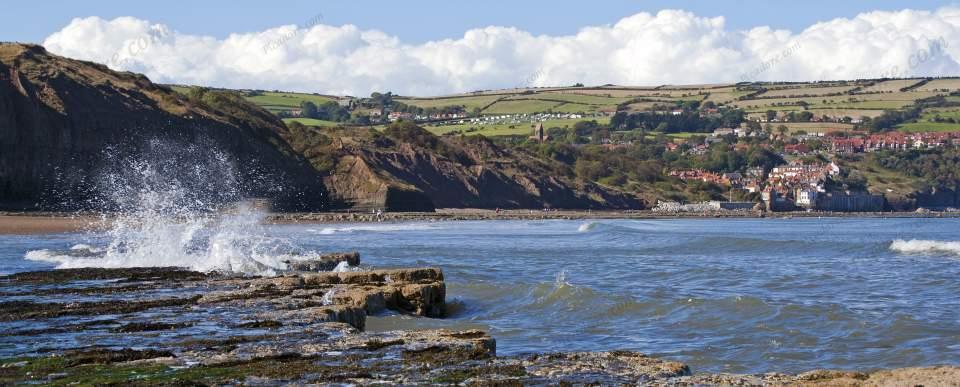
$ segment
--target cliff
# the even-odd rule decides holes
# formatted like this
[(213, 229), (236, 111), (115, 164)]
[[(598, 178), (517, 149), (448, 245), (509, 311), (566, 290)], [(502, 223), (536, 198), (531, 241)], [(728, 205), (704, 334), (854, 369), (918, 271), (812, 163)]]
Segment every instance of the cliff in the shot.
[[(112, 71), (103, 65), (56, 56), (35, 45), (0, 43), (0, 210), (69, 210), (89, 208), (98, 188), (91, 181), (114, 160), (141, 152), (153, 141), (160, 140), (175, 145), (163, 148), (185, 165), (195, 165), (190, 158), (209, 159), (212, 150), (226, 154), (238, 175), (236, 181), (257, 183), (240, 185), (240, 194), (246, 197), (270, 199), (278, 210), (324, 209), (328, 201), (320, 174), (300, 155), (292, 151), (284, 138), (288, 135), (285, 125), (267, 112), (230, 93), (212, 92), (189, 99), (164, 86), (155, 85), (142, 75)], [(176, 150), (176, 144), (198, 145), (182, 151)], [(225, 176), (210, 176), (205, 179), (232, 178)]]
[(325, 181), (333, 198), (339, 205), (356, 208), (383, 208), (399, 211), (431, 211), (435, 208), (487, 208), (640, 209), (644, 204), (632, 196), (594, 184), (575, 181), (568, 166), (558, 162), (546, 161), (515, 149), (505, 149), (482, 137), (438, 137), (409, 123), (393, 125), (382, 133), (374, 130), (319, 128), (290, 125), (293, 147), (301, 152), (319, 168), (329, 173)]

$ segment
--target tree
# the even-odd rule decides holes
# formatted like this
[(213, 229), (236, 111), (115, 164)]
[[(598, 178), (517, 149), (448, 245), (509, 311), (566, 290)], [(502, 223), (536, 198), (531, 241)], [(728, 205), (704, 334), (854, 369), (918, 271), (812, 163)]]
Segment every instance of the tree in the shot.
[(318, 114), (318, 108), (313, 102), (309, 101), (302, 101), (300, 105), (301, 111), (301, 116), (309, 118), (317, 118)]
[(789, 128), (787, 126), (783, 125), (779, 125), (777, 128), (777, 132), (782, 136), (789, 132)]
[(769, 110), (765, 112), (766, 116), (766, 120), (769, 122), (772, 121), (776, 118), (777, 114), (777, 112), (773, 110)]
[(682, 107), (683, 110), (688, 111), (694, 111), (698, 109), (700, 105), (700, 101), (694, 101), (696, 100), (692, 101), (687, 101), (683, 102)]

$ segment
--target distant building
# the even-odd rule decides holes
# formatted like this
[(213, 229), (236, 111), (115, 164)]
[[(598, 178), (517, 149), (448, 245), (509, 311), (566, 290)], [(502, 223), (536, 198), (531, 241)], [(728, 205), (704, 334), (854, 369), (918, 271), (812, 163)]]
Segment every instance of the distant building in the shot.
[(713, 136), (725, 136), (735, 134), (735, 130), (732, 128), (719, 128), (713, 131)]
[(409, 120), (413, 118), (413, 116), (411, 113), (399, 112), (390, 112), (388, 115), (388, 120), (392, 121), (403, 120)]
[(711, 201), (707, 204), (712, 208), (718, 210), (752, 210), (756, 205), (756, 203), (750, 202), (729, 202), (715, 201)]
[(732, 173), (725, 173), (722, 175), (722, 179), (728, 182), (732, 187), (737, 188), (741, 187), (744, 179), (744, 176), (740, 173), (734, 172)]
[(804, 187), (796, 189), (795, 198), (796, 205), (802, 207), (807, 208), (811, 208), (815, 206), (819, 192), (815, 187)]
[(807, 144), (801, 143), (796, 144), (788, 144), (784, 145), (784, 154), (802, 155), (810, 153), (811, 149)]
[(529, 137), (529, 139), (542, 143), (550, 140), (550, 137), (546, 133), (542, 122), (537, 122), (534, 127), (533, 135)]
[(864, 192), (829, 192), (818, 196), (815, 209), (825, 211), (852, 212), (875, 212), (883, 210), (885, 205), (885, 199), (883, 195), (875, 195)]
[(865, 140), (858, 138), (841, 139), (832, 139), (832, 148), (834, 152), (839, 153), (857, 153), (864, 151)]
[(336, 101), (338, 105), (347, 109), (352, 109), (354, 108), (356, 104), (356, 100), (354, 98), (350, 97), (344, 97), (346, 98), (341, 98)]

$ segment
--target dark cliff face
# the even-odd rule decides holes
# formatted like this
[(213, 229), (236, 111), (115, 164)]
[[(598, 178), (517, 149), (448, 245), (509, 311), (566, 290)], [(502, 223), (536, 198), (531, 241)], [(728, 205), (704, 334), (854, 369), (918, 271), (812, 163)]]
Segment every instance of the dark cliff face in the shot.
[(372, 130), (306, 128), (294, 124), (291, 129), (295, 149), (303, 152), (316, 165), (326, 165), (328, 171), (327, 184), (332, 196), (340, 205), (357, 208), (386, 208), (391, 210), (414, 211), (431, 210), (435, 208), (485, 208), (640, 209), (644, 205), (634, 197), (596, 185), (579, 183), (562, 173), (557, 166), (515, 150), (501, 148), (488, 140), (480, 138), (440, 138), (415, 128), (412, 136), (388, 132), (384, 135)]
[(916, 192), (912, 195), (915, 200), (914, 208), (919, 207), (931, 209), (935, 209), (956, 208), (960, 207), (960, 184), (954, 188), (939, 186), (930, 188)]
[[(323, 209), (328, 201), (321, 175), (286, 143), (287, 130), (283, 123), (258, 107), (229, 96), (218, 96), (213, 103), (191, 100), (165, 87), (155, 85), (142, 75), (114, 72), (102, 65), (55, 56), (34, 45), (0, 44), (0, 210), (68, 210), (89, 208), (100, 187), (96, 185), (97, 174), (117, 166), (109, 164), (125, 157), (135, 157), (158, 141), (166, 143), (164, 150), (186, 166), (194, 159), (209, 159), (205, 152), (216, 151), (228, 156), (237, 174), (236, 181), (256, 183), (241, 185), (240, 194), (245, 197), (270, 199), (279, 210)], [(214, 180), (228, 177), (210, 176), (204, 178)], [(164, 157), (155, 152), (148, 157)]]

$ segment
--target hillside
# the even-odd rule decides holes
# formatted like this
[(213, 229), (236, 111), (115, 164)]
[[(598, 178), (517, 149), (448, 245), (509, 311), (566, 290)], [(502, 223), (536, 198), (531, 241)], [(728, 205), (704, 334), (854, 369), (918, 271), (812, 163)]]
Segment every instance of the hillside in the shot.
[(335, 200), (348, 207), (416, 211), (431, 211), (435, 208), (493, 208), (640, 209), (644, 204), (632, 196), (592, 183), (577, 183), (571, 168), (565, 164), (533, 156), (519, 149), (505, 148), (481, 137), (438, 137), (409, 122), (402, 122), (388, 126), (383, 133), (369, 129), (346, 129), (306, 127), (298, 124), (290, 124), (294, 148), (304, 153), (319, 169), (328, 171), (326, 182)]
[[(793, 202), (803, 189), (838, 195), (874, 194), (889, 208), (956, 207), (956, 177), (945, 178), (941, 165), (955, 165), (960, 133), (960, 81), (952, 78), (640, 87), (606, 86), (495, 90), (436, 97), (414, 97), (380, 93), (361, 98), (255, 90), (226, 90), (192, 86), (157, 86), (140, 74), (114, 72), (102, 65), (54, 56), (37, 45), (2, 44), (0, 56), (0, 209), (81, 209), (96, 205), (104, 173), (129, 154), (166, 160), (173, 175), (192, 174), (193, 187), (219, 197), (217, 181), (239, 181), (241, 186), (227, 188), (228, 195), (271, 199), (277, 209), (298, 210), (333, 208), (429, 211), (439, 207), (514, 208), (629, 209), (650, 207), (660, 201), (764, 200), (760, 190), (777, 190), (780, 198)], [(176, 164), (226, 162), (230, 167), (181, 170)], [(785, 164), (802, 172), (801, 177), (772, 170)], [(535, 122), (543, 125), (543, 138), (530, 139)], [(153, 147), (158, 138), (166, 145)]]
[[(49, 53), (41, 46), (3, 43), (0, 47), (0, 208), (10, 210), (71, 210), (103, 205), (103, 187), (98, 186), (105, 170), (116, 167), (116, 160), (133, 157), (146, 151), (157, 141), (163, 142), (162, 154), (154, 154), (149, 157), (170, 157), (185, 162), (216, 159), (221, 152), (227, 155), (225, 161), (238, 176), (200, 176), (200, 185), (216, 186), (219, 180), (234, 179), (249, 183), (236, 187), (240, 196), (271, 199), (277, 209), (323, 209), (328, 200), (319, 174), (300, 156), (291, 150), (283, 138), (288, 135), (286, 126), (273, 115), (230, 92), (195, 93), (190, 98), (163, 86), (155, 85), (142, 75), (115, 72), (100, 64), (63, 58)], [(202, 175), (211, 171), (180, 169), (176, 173)]]

